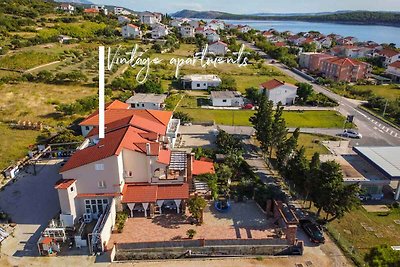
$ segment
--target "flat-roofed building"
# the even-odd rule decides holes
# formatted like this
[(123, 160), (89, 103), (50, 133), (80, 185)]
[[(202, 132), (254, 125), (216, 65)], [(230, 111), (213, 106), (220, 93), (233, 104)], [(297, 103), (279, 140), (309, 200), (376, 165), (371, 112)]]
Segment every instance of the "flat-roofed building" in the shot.
[(240, 107), (244, 105), (244, 101), (242, 96), (240, 92), (236, 91), (212, 91), (211, 94), (212, 105), (214, 106), (221, 107)]
[(137, 93), (139, 94), (135, 94), (126, 101), (127, 104), (129, 104), (131, 109), (138, 109), (157, 110), (161, 110), (165, 108), (164, 102), (167, 96), (163, 94), (147, 94)]
[(183, 87), (184, 89), (201, 90), (206, 90), (210, 87), (217, 87), (221, 84), (222, 80), (216, 75), (208, 75), (194, 74), (192, 75), (187, 75), (182, 78)]

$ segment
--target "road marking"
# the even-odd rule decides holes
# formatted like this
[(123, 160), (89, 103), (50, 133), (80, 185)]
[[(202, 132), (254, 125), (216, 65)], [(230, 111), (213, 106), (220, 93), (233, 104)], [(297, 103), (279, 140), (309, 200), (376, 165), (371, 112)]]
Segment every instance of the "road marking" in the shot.
[(392, 134), (395, 132), (391, 131), (390, 135), (394, 135)]
[(389, 130), (389, 128), (387, 128), (386, 131), (387, 133)]
[(378, 130), (382, 133), (383, 133), (385, 132), (380, 129)]

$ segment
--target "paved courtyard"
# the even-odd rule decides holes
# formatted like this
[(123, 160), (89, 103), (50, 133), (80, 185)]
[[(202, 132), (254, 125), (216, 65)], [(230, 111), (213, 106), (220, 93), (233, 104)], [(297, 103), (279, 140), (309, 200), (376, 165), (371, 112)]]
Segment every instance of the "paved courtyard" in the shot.
[(184, 216), (176, 214), (165, 214), (152, 219), (144, 218), (129, 218), (126, 223), (123, 232), (119, 234), (113, 234), (110, 241), (110, 245), (115, 242), (121, 243), (142, 242), (151, 242), (177, 240), (186, 238), (186, 231), (189, 229), (195, 229), (197, 233), (195, 239), (203, 238), (206, 239), (234, 239), (238, 238), (242, 239), (255, 238), (253, 239), (270, 238), (275, 237), (273, 220), (268, 220), (265, 215), (255, 203), (250, 201), (246, 203), (233, 203), (229, 212), (225, 213), (220, 213), (215, 210), (213, 206), (207, 206), (204, 213), (204, 222), (202, 226), (191, 225), (188, 219)]
[[(4, 187), (0, 194), (0, 208), (11, 216), (13, 222), (17, 224), (13, 235), (4, 240), (2, 244), (2, 253), (13, 258), (17, 263), (25, 257), (29, 257), (37, 255), (37, 241), (42, 230), (46, 227), (47, 223), (59, 210), (58, 194), (54, 187), (55, 182), (62, 177), (58, 173), (60, 165), (60, 160), (52, 160), (37, 164), (37, 175), (26, 173), (20, 173), (13, 183)], [(34, 172), (32, 167), (27, 170), (32, 173)]]

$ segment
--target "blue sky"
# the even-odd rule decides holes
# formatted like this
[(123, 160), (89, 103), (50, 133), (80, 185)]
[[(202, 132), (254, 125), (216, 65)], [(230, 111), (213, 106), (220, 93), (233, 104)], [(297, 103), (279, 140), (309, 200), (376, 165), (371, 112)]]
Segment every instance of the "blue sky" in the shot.
[(321, 0), (241, 0), (197, 0), (195, 1), (185, 0), (100, 0), (91, 0), (97, 4), (106, 4), (126, 7), (138, 11), (144, 11), (146, 10), (164, 12), (175, 12), (183, 9), (204, 10), (215, 10), (241, 14), (248, 13), (277, 12), (281, 13), (304, 12), (334, 11), (341, 10), (368, 10), (391, 11), (400, 11), (400, 0), (331, 0), (327, 1)]

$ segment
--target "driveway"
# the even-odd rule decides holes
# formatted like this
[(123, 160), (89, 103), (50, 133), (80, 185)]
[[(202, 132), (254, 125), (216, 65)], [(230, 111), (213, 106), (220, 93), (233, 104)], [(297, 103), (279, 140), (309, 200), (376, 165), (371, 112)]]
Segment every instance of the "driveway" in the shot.
[[(20, 173), (14, 183), (5, 186), (3, 191), (0, 192), (0, 208), (11, 216), (12, 221), (18, 224), (15, 228), (14, 235), (6, 239), (2, 244), (2, 253), (15, 258), (38, 255), (36, 243), (42, 230), (46, 227), (49, 220), (56, 215), (59, 210), (58, 194), (53, 185), (62, 177), (58, 173), (61, 161), (59, 160), (51, 160), (42, 163), (38, 163), (36, 168), (37, 172), (37, 176), (27, 173)], [(29, 167), (28, 172), (33, 172), (33, 167)]]

